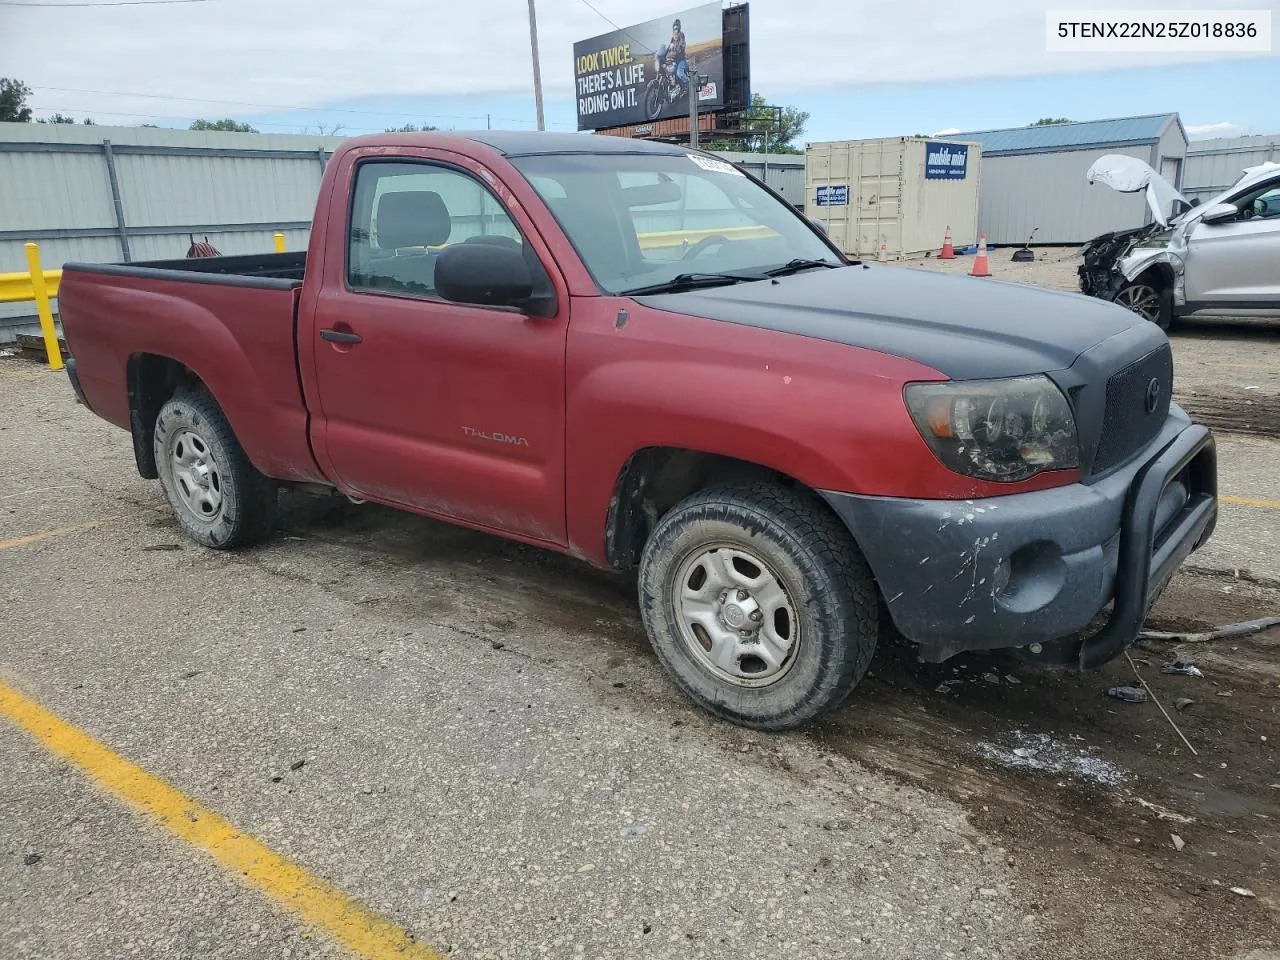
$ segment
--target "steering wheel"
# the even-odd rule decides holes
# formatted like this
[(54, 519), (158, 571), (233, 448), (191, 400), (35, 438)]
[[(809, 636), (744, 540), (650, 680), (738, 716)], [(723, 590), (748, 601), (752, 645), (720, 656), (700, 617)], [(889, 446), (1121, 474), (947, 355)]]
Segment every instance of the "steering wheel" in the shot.
[(715, 234), (703, 238), (692, 245), (688, 249), (681, 257), (681, 261), (687, 261), (695, 259), (714, 246), (722, 245), (729, 242), (727, 238), (722, 235)]

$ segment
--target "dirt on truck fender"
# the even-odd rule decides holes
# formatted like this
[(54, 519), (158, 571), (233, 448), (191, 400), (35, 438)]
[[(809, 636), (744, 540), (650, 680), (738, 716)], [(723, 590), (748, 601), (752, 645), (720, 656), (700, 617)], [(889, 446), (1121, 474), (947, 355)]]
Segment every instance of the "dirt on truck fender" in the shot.
[(347, 140), (326, 166), (307, 253), (65, 267), (60, 294), (73, 390), (95, 412), (131, 433), (139, 473), (158, 480), (184, 532), (208, 548), (232, 548), (270, 536), (281, 486), (323, 484), (355, 500), (382, 503), (571, 555), (605, 569), (638, 571), (639, 606), (651, 645), (680, 688), (708, 710), (733, 722), (770, 731), (798, 726), (836, 707), (857, 688), (884, 629), (899, 632), (935, 663), (964, 650), (1012, 649), (1029, 659), (1091, 668), (1123, 653), (1176, 568), (1211, 535), (1217, 511), (1214, 439), (1172, 403), (1173, 361), (1165, 334), (1118, 306), (1091, 298), (848, 261), (808, 219), (761, 183), (722, 159), (674, 146), (568, 135), (491, 132), (472, 134), (392, 134)]

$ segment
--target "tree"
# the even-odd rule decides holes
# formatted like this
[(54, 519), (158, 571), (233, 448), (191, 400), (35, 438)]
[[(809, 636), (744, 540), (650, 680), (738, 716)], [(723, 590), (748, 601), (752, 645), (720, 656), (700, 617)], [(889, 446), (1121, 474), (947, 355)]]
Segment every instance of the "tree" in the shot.
[(750, 107), (746, 112), (745, 126), (754, 133), (739, 140), (715, 140), (706, 148), (713, 150), (739, 150), (756, 153), (793, 154), (803, 153), (802, 149), (794, 145), (794, 141), (803, 137), (810, 114), (793, 106), (778, 108), (769, 105), (761, 94), (753, 94)]
[(302, 129), (302, 133), (307, 134), (314, 134), (322, 136), (334, 136), (338, 135), (340, 131), (344, 129), (344, 125), (337, 123), (330, 124), (318, 123), (313, 126), (308, 126)]
[(26, 102), (32, 95), (32, 90), (24, 83), (16, 79), (0, 77), (0, 122), (30, 122), (32, 118), (32, 111)]
[(1067, 124), (1075, 122), (1067, 118), (1041, 118), (1034, 123), (1029, 125), (1033, 127), (1040, 126)]
[(256, 129), (247, 123), (239, 122), (229, 118), (213, 121), (205, 119), (198, 119), (192, 122), (189, 129), (195, 131), (218, 131), (252, 133), (259, 133)]
[[(59, 113), (55, 113), (47, 118), (37, 119), (36, 123), (49, 124), (75, 124), (77, 121), (72, 117)], [(84, 125), (95, 125), (95, 121), (91, 118), (86, 117), (79, 122)]]
[(423, 124), (423, 125), (406, 124), (400, 127), (386, 128), (385, 132), (390, 133), (430, 132), (440, 129), (435, 126)]

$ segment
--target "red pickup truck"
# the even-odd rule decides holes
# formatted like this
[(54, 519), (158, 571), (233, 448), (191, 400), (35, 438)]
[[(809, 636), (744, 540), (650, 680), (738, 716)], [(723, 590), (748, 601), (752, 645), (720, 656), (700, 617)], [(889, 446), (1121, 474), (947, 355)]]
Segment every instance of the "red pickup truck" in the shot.
[(793, 727), (843, 702), (868, 668), (880, 631), (891, 623), (934, 662), (968, 649), (1016, 648), (1028, 659), (1092, 667), (1125, 650), (1176, 567), (1210, 535), (1218, 512), (1213, 438), (1171, 402), (1172, 354), (1164, 333), (1120, 307), (1076, 295), (846, 260), (815, 226), (760, 183), (719, 158), (678, 147), (583, 135), (496, 133), (389, 135), (349, 140), (327, 165), (307, 253), (65, 267), (60, 296), (74, 391), (95, 413), (130, 431), (139, 473), (158, 480), (184, 531), (207, 547), (237, 547), (269, 535), (281, 486), (310, 483), (571, 554), (604, 568), (638, 571), (641, 615), (656, 653), (688, 695), (719, 715), (761, 729)]

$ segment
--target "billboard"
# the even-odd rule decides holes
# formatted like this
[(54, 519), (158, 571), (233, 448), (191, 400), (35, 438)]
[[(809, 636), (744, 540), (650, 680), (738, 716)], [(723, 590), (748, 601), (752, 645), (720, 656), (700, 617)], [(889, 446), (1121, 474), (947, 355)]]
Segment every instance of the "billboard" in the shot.
[(719, 2), (713, 2), (573, 44), (578, 130), (589, 130), (649, 122), (689, 114), (688, 78), (695, 70), (703, 80), (697, 95), (699, 110), (721, 110), (725, 105), (725, 86), (723, 40), (724, 16)]

